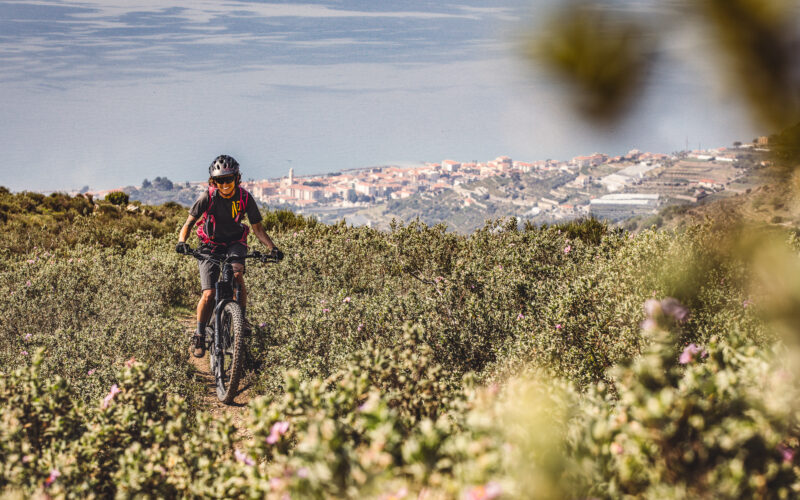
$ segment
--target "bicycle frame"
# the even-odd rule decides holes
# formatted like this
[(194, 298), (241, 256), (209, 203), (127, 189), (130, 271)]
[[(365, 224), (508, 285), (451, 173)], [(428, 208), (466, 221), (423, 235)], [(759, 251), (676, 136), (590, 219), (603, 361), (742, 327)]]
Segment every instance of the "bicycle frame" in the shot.
[[(206, 261), (218, 267), (220, 272), (214, 285), (215, 297), (215, 303), (213, 315), (213, 334), (212, 345), (208, 347), (211, 354), (210, 367), (215, 379), (218, 399), (227, 404), (233, 401), (241, 372), (242, 368), (242, 360), (241, 353), (244, 348), (242, 341), (244, 315), (240, 308), (228, 308), (231, 302), (238, 302), (240, 296), (233, 268), (233, 260), (238, 259), (259, 258), (263, 263), (279, 261), (278, 256), (264, 255), (257, 251), (243, 256), (229, 256), (217, 255), (187, 248), (186, 254), (191, 255), (200, 261)], [(224, 345), (226, 337), (223, 328), (223, 316), (227, 308), (231, 319), (230, 346)], [(226, 368), (226, 356), (230, 356), (231, 364)], [(230, 354), (226, 354), (228, 348), (231, 348)], [(230, 379), (226, 379), (230, 371)], [(201, 339), (203, 343), (208, 339)]]
[[(198, 250), (191, 251), (192, 256), (199, 260), (207, 260), (215, 264), (220, 267), (220, 274), (215, 286), (215, 305), (213, 314), (214, 320), (214, 343), (213, 347), (215, 356), (221, 356), (223, 348), (221, 341), (221, 319), (224, 308), (228, 303), (238, 300), (234, 293), (234, 273), (231, 260), (233, 259), (227, 256), (223, 258), (213, 256), (212, 254), (204, 254)], [(262, 260), (262, 262), (278, 262), (274, 258), (257, 252), (253, 252), (241, 257), (245, 259), (252, 258), (256, 258)]]

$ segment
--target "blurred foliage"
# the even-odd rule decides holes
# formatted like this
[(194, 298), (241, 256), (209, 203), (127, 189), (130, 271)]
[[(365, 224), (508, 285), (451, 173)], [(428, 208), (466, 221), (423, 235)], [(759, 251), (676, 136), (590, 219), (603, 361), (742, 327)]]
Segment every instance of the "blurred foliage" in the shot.
[(696, 16), (700, 27), (708, 32), (716, 42), (720, 56), (716, 60), (724, 65), (719, 72), (727, 78), (727, 87), (735, 89), (752, 111), (753, 117), (770, 130), (778, 130), (800, 120), (800, 76), (797, 46), (800, 36), (796, 4), (787, 0), (709, 0), (669, 2), (664, 9), (652, 9), (649, 14), (635, 15), (625, 11), (623, 2), (581, 0), (560, 4), (540, 33), (534, 36), (528, 47), (531, 58), (559, 75), (572, 91), (571, 101), (591, 120), (599, 122), (616, 121), (628, 111), (647, 82), (647, 74), (662, 41), (672, 36), (671, 27), (685, 27), (687, 14)]
[(601, 122), (620, 115), (628, 109), (646, 81), (655, 54), (651, 35), (635, 18), (620, 11), (609, 13), (588, 2), (570, 4), (557, 13), (545, 29), (546, 35), (537, 37), (528, 47), (528, 56), (540, 61), (570, 85), (577, 107), (590, 119)]

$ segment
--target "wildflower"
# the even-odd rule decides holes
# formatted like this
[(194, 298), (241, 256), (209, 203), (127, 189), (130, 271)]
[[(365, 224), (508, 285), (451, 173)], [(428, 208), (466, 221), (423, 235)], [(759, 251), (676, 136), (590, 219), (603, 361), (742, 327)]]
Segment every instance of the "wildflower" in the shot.
[(520, 320), (524, 319), (524, 315), (521, 313), (519, 313), (517, 317), (518, 320)]
[(657, 322), (654, 320), (650, 318), (647, 319), (641, 323), (641, 328), (646, 331), (652, 331), (656, 330), (657, 326)]
[(567, 245), (563, 250), (565, 254), (568, 254), (571, 250), (571, 245)]
[(32, 283), (29, 279), (26, 283), (26, 287), (28, 287), (32, 286)]
[(255, 463), (247, 454), (243, 452), (238, 449), (235, 449), (234, 454), (237, 461), (244, 464), (252, 467)]
[(259, 326), (260, 328), (264, 328), (266, 327), (266, 323), (264, 322), (260, 323)]
[(121, 391), (117, 385), (118, 384), (114, 384), (111, 388), (109, 393), (104, 399), (102, 404), (102, 408), (105, 409), (107, 408), (112, 400), (116, 394), (120, 393)]
[(45, 486), (48, 487), (62, 474), (56, 469), (52, 469), (48, 477), (45, 481)]
[(321, 311), (324, 313), (326, 313), (330, 312), (330, 309), (329, 308), (325, 308)]
[(661, 302), (655, 299), (649, 299), (645, 301), (644, 307), (645, 313), (648, 318), (652, 319), (658, 316), (662, 313)]
[(352, 299), (348, 296), (343, 299), (343, 303), (349, 303), (351, 300)]
[(24, 350), (22, 350), (21, 353), (23, 356), (27, 356), (29, 354), (28, 351)]
[[(445, 278), (442, 276), (438, 276), (435, 278), (435, 282), (438, 283), (442, 281), (444, 281)], [(502, 270), (502, 265), (501, 268)]]
[(501, 270), (503, 270), (503, 266), (501, 265), (498, 266), (499, 270), (503, 271)]
[(301, 468), (297, 470), (296, 475), (299, 477), (304, 479), (308, 477), (310, 472), (308, 468), (304, 467), (301, 467)]
[(668, 297), (661, 301), (661, 307), (665, 315), (669, 316), (679, 323), (683, 323), (689, 318), (689, 310), (676, 299)]
[(87, 375), (91, 376), (92, 375), (96, 372), (96, 369), (92, 368), (94, 369), (91, 369), (87, 371)]
[(624, 450), (623, 449), (622, 445), (616, 442), (612, 442), (609, 447), (611, 452), (618, 455), (622, 454)]
[(136, 361), (135, 357), (132, 357), (125, 362), (125, 366), (129, 368), (133, 366), (134, 365)]
[(32, 461), (33, 457), (32, 455), (27, 454), (22, 457), (22, 462), (25, 463), (29, 463)]
[(360, 323), (357, 328), (357, 331), (360, 332), (361, 332), (365, 325), (362, 323)]
[(684, 350), (681, 354), (679, 360), (679, 364), (685, 364), (689, 363), (694, 360), (697, 355), (701, 353), (701, 349), (693, 343), (690, 343)]
[(403, 487), (396, 492), (386, 494), (379, 497), (382, 500), (398, 500), (406, 497), (408, 493), (407, 488)]
[(743, 308), (746, 308), (752, 304), (752, 300), (751, 302), (749, 299), (745, 299), (742, 304)]
[(561, 330), (563, 327), (563, 325), (561, 324), (556, 324), (555, 326), (556, 330)]
[(790, 463), (793, 461), (796, 451), (790, 447), (782, 443), (778, 445), (778, 449), (781, 454), (782, 458), (785, 463)]
[(267, 444), (275, 444), (279, 440), (281, 435), (285, 434), (289, 428), (289, 422), (285, 421), (280, 421), (273, 424), (270, 430), (270, 435), (266, 439)]
[(36, 261), (32, 259), (30, 259), (26, 261), (28, 262), (26, 263), (30, 264), (34, 264)]
[(26, 334), (24, 338), (26, 342), (27, 341), (30, 340), (32, 336), (32, 335), (33, 334), (29, 333), (27, 334)]
[(485, 485), (476, 486), (469, 491), (465, 497), (469, 500), (491, 500), (499, 497), (502, 493), (502, 489), (500, 485), (493, 481), (491, 481)]

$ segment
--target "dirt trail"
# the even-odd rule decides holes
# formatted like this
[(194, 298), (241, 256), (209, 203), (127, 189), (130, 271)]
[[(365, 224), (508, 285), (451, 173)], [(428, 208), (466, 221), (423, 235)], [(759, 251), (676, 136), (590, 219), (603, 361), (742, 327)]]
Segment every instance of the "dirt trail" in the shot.
[[(248, 404), (251, 399), (250, 385), (244, 380), (240, 382), (239, 392), (231, 405), (225, 405), (217, 399), (214, 377), (210, 370), (208, 353), (201, 359), (195, 358), (190, 352), (190, 342), (187, 340), (187, 354), (189, 361), (195, 368), (195, 377), (205, 388), (203, 396), (203, 407), (213, 416), (228, 415), (236, 429), (236, 434), (234, 438), (235, 443), (252, 441), (253, 436), (247, 429), (245, 422), (248, 411)], [(196, 319), (191, 316), (181, 317), (181, 322), (185, 327), (187, 339), (191, 339), (196, 329)]]

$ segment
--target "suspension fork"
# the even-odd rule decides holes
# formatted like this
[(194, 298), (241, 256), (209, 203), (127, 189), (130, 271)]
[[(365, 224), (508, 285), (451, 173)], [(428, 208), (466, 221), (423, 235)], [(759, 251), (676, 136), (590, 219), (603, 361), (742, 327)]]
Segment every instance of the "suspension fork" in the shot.
[(218, 301), (215, 307), (214, 314), (214, 329), (215, 333), (214, 338), (214, 351), (216, 356), (222, 356), (223, 349), (221, 332), (222, 324), (222, 315), (224, 308), (229, 302), (233, 302), (233, 300), (227, 298)]

